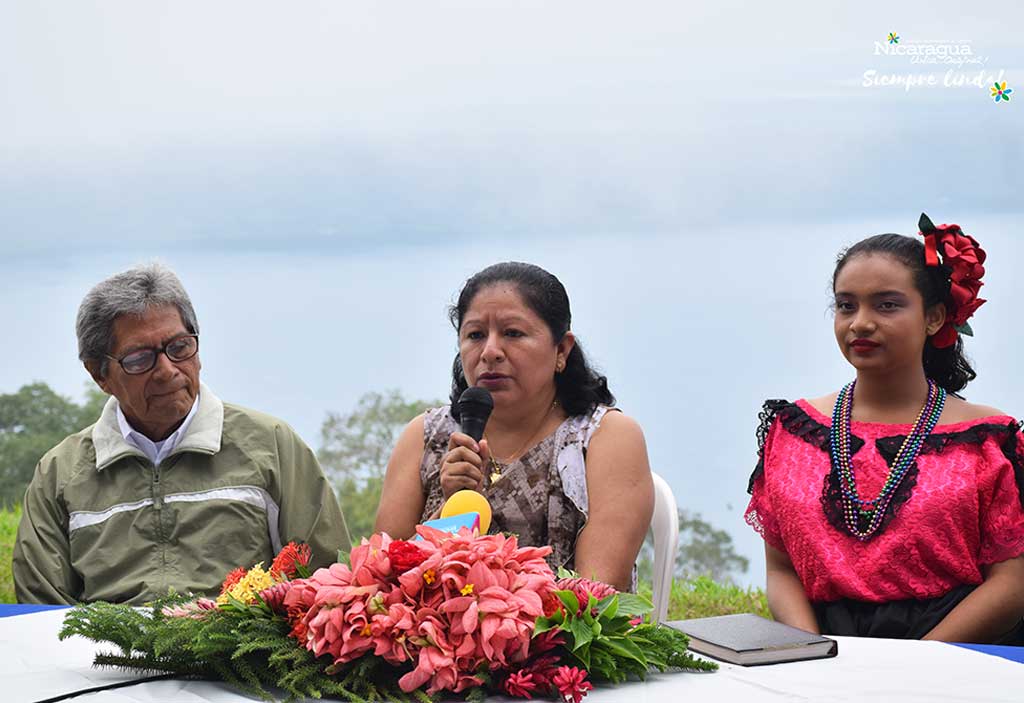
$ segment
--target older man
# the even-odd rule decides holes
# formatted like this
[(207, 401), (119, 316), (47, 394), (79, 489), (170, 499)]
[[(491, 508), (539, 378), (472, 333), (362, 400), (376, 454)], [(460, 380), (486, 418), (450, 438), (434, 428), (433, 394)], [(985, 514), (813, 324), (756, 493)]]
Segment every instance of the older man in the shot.
[(76, 321), (80, 358), (98, 386), (111, 395), (97, 423), (61, 441), (41, 459), (26, 495), (12, 562), (17, 596), (20, 602), (62, 603), (101, 600), (139, 604), (172, 590), (214, 594), (226, 573), (238, 566), (270, 561), (283, 542), (302, 541), (311, 545), (314, 567), (334, 561), (338, 548), (349, 547), (343, 518), (334, 494), (311, 451), (288, 425), (270, 416), (223, 402), (199, 381), (199, 329), (192, 303), (174, 273), (155, 264), (137, 267), (101, 282), (84, 297)]

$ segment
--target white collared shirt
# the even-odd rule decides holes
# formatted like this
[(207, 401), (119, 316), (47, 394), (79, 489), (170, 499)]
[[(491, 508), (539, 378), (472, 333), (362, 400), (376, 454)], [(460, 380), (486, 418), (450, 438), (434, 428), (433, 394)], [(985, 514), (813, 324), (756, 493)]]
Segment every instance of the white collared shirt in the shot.
[(149, 438), (132, 427), (125, 416), (119, 404), (116, 411), (119, 427), (125, 441), (139, 449), (156, 467), (179, 445), (199, 407), (199, 398), (198, 393), (192, 407), (181, 424), (172, 434), (162, 441), (154, 442)]

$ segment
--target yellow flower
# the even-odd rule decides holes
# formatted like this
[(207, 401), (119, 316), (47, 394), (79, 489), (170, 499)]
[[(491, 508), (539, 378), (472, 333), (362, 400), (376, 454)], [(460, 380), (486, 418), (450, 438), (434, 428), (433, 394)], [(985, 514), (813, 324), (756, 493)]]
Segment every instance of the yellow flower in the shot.
[(429, 585), (433, 584), (436, 579), (435, 571), (433, 569), (429, 569), (423, 573), (423, 580)]
[(242, 579), (217, 599), (218, 606), (229, 602), (229, 598), (233, 598), (247, 604), (252, 604), (256, 602), (256, 598), (258, 593), (274, 585), (275, 583), (270, 573), (264, 570), (261, 562), (248, 571)]
[(471, 583), (467, 583), (459, 592), (464, 596), (472, 594), (475, 586)]

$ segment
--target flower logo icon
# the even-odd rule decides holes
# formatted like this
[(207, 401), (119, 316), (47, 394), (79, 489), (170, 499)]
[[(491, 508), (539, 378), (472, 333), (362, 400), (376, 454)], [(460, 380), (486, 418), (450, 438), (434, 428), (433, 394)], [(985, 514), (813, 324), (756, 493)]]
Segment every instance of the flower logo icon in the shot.
[(901, 38), (894, 32), (890, 32), (888, 35), (888, 43), (893, 44), (898, 44)]
[(1005, 81), (1001, 83), (998, 82), (994, 83), (992, 88), (990, 88), (991, 96), (997, 104), (1001, 101), (1010, 101), (1010, 95), (1013, 91), (1013, 89), (1007, 87), (1007, 83)]

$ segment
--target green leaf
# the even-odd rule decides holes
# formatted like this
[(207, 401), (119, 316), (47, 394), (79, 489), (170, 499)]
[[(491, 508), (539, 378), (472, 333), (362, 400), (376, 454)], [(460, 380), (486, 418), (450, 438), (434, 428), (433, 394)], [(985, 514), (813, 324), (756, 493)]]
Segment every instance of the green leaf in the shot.
[(568, 653), (582, 665), (582, 667), (589, 671), (591, 668), (591, 652), (589, 647), (578, 650), (572, 650)]
[(538, 618), (536, 622), (533, 637), (537, 637), (539, 635), (554, 629), (559, 629), (560, 623), (555, 622), (552, 618)]
[(574, 642), (572, 649), (574, 652), (579, 650), (587, 645), (589, 645), (593, 638), (593, 631), (586, 623), (579, 619), (571, 619), (568, 632), (573, 636)]
[(576, 614), (580, 609), (580, 604), (575, 594), (569, 590), (559, 590), (554, 592), (570, 614)]
[(618, 615), (613, 618), (605, 618), (603, 621), (603, 631), (609, 635), (618, 635), (623, 634), (632, 629), (630, 622), (633, 616), (623, 615)]
[(563, 566), (559, 566), (556, 572), (556, 578), (559, 580), (564, 579), (568, 579), (579, 578), (579, 574), (573, 571), (567, 569)]
[(647, 661), (641, 649), (633, 642), (625, 637), (618, 636), (603, 638), (597, 644), (610, 650), (618, 656), (633, 660), (645, 666), (647, 665)]
[(624, 615), (634, 616), (645, 615), (653, 610), (653, 606), (649, 600), (638, 595), (627, 593), (619, 593), (619, 612)]
[(965, 321), (962, 325), (955, 325), (954, 327), (958, 333), (968, 336), (974, 336), (973, 331), (969, 323)]
[(617, 615), (619, 607), (619, 594), (614, 594), (605, 598), (598, 602), (597, 607), (598, 611), (597, 616), (600, 619), (606, 618), (609, 619), (613, 618)]

